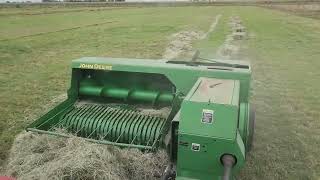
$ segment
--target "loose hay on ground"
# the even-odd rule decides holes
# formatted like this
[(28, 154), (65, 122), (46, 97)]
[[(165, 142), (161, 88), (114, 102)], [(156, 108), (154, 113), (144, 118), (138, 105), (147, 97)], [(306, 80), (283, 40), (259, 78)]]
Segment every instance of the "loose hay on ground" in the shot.
[(230, 18), (229, 26), (230, 24), (231, 33), (228, 35), (227, 36), (224, 43), (218, 48), (217, 54), (219, 58), (224, 59), (228, 59), (239, 58), (240, 54), (241, 44), (241, 40), (245, 40), (247, 38), (247, 34), (246, 29), (242, 24), (240, 17), (236, 16), (234, 16)]
[(204, 39), (212, 32), (214, 31), (218, 23), (221, 16), (221, 14), (220, 14), (218, 15), (217, 15), (206, 33), (201, 31), (181, 31), (170, 36), (170, 42), (167, 47), (163, 55), (164, 60), (165, 59), (169, 59), (170, 60), (175, 59), (181, 56), (187, 57), (191, 57), (195, 51), (192, 46), (193, 41)]
[(170, 37), (171, 41), (167, 47), (164, 53), (163, 58), (166, 59), (170, 59), (168, 60), (174, 59), (178, 57), (182, 54), (186, 53), (193, 52), (192, 42), (200, 39), (206, 34), (200, 31), (181, 31), (175, 34), (174, 34)]
[(77, 137), (67, 138), (41, 134), (35, 134), (28, 132), (24, 132), (17, 136), (12, 148), (6, 169), (6, 174), (21, 179), (108, 179), (119, 179), (123, 180), (130, 179), (159, 179), (169, 161), (166, 152), (161, 150), (156, 153), (144, 153), (136, 149), (121, 149), (117, 147), (97, 144), (88, 142), (83, 139)]

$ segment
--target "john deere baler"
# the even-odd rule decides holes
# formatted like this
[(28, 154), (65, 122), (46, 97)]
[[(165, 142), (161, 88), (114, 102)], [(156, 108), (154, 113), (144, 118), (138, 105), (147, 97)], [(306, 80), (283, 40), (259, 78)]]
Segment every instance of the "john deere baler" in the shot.
[(82, 137), (93, 142), (119, 146), (125, 148), (138, 148), (144, 151), (156, 151), (161, 148), (166, 149), (172, 161), (164, 173), (164, 179), (223, 179), (233, 178), (245, 162), (246, 154), (251, 148), (253, 132), (254, 113), (249, 103), (249, 96), (251, 72), (249, 64), (238, 61), (177, 61), (111, 58), (81, 58), (72, 62), (72, 70), (71, 87), (68, 91), (68, 98), (56, 107), (27, 127), (28, 131), (51, 134), (68, 137), (74, 135)]

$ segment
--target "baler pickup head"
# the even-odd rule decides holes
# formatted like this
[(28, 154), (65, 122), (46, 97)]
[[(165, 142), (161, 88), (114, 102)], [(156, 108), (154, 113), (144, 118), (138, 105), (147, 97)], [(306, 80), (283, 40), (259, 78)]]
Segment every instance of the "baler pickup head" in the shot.
[(28, 127), (27, 130), (65, 136), (75, 135), (86, 138), (90, 141), (106, 144), (110, 144), (125, 147), (132, 147), (153, 150), (162, 145), (164, 135), (169, 127), (170, 123), (169, 119), (173, 118), (172, 106), (179, 103), (176, 97), (175, 87), (164, 75), (158, 74), (113, 71), (97, 69), (99, 67), (92, 67), (95, 69), (87, 69), (91, 67), (82, 65), (84, 69), (73, 68), (72, 83), (67, 100)]

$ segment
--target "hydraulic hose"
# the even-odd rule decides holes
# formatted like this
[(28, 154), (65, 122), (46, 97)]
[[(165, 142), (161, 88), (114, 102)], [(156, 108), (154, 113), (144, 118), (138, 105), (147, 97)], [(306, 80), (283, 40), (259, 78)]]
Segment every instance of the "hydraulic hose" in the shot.
[(224, 156), (223, 154), (221, 161), (222, 159), (222, 163), (224, 167), (224, 171), (223, 180), (230, 180), (231, 172), (232, 168), (234, 165), (236, 161), (234, 156), (229, 154), (225, 154)]

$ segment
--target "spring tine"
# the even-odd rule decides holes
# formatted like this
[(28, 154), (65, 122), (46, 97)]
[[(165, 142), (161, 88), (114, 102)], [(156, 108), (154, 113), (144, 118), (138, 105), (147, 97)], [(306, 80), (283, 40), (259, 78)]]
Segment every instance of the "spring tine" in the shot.
[(145, 146), (148, 146), (152, 139), (154, 139), (153, 133), (156, 131), (157, 126), (159, 123), (159, 119), (156, 117), (153, 118), (154, 122), (152, 125), (149, 135), (150, 136), (148, 142), (147, 140), (147, 145)]
[[(84, 108), (80, 107), (74, 114), (70, 115), (70, 116), (67, 123), (69, 125), (65, 128), (68, 130), (71, 126), (75, 126), (75, 128), (77, 128), (79, 121), (78, 119), (80, 119), (80, 117), (85, 116), (87, 111), (93, 108), (91, 107), (93, 106), (88, 105), (84, 105), (83, 104)], [(72, 129), (71, 130), (72, 132)]]
[(148, 146), (152, 138), (150, 137), (148, 141), (147, 142), (146, 146)]
[(142, 120), (141, 120), (142, 122), (139, 127), (137, 131), (138, 133), (138, 142), (139, 144), (143, 144), (144, 138), (144, 134), (143, 134), (145, 129), (144, 128), (146, 125), (148, 121), (148, 116), (144, 116)]
[(105, 136), (104, 135), (102, 139), (106, 139), (105, 138), (111, 131), (112, 133), (112, 131), (115, 126), (112, 126), (110, 130), (109, 129)]
[(119, 109), (117, 109), (110, 107), (110, 111), (107, 112), (109, 113), (104, 114), (101, 118), (102, 120), (100, 125), (98, 127), (97, 125), (98, 131), (97, 136), (99, 136), (98, 139), (101, 139), (103, 134), (104, 134), (105, 129), (108, 129), (109, 124), (112, 122), (112, 118), (115, 116), (117, 111), (119, 111)]
[(50, 128), (47, 130), (50, 131), (56, 129), (60, 126), (61, 123), (62, 125), (63, 120), (64, 119), (60, 120), (57, 124), (54, 125)]
[[(90, 117), (94, 114), (97, 109), (98, 106), (94, 106), (92, 110), (91, 108), (91, 111), (84, 115), (84, 117), (82, 119), (82, 123), (77, 125), (77, 131), (75, 132), (76, 136), (83, 128), (85, 128), (86, 123)], [(78, 127), (79, 125), (79, 129), (78, 131)]]
[[(107, 132), (107, 134), (103, 136), (103, 138), (104, 140), (111, 131), (112, 133), (112, 131), (115, 126), (117, 119), (121, 114), (121, 110), (120, 109), (116, 109), (116, 110), (112, 116), (112, 119), (110, 116), (110, 121), (112, 122), (109, 122), (107, 129), (109, 129)], [(104, 134), (104, 131), (103, 132)]]
[(138, 134), (138, 132), (134, 137), (130, 144), (134, 144), (133, 143), (136, 138)]
[(154, 125), (156, 121), (156, 117), (151, 117), (153, 116), (148, 115), (148, 124), (146, 124), (146, 128), (144, 138), (145, 141), (147, 141), (147, 145), (148, 145), (149, 140), (146, 139), (148, 138), (148, 135), (150, 140), (151, 134), (151, 132)]
[(79, 125), (82, 127), (79, 129), (77, 127), (77, 131), (75, 132), (76, 136), (85, 126), (84, 125), (84, 121), (83, 124)]
[(133, 139), (138, 125), (141, 123), (141, 118), (143, 117), (142, 115), (137, 113), (137, 116), (136, 116), (132, 126), (130, 127), (129, 131), (128, 135), (129, 133), (128, 142), (132, 141), (130, 140)]
[[(149, 146), (149, 142), (150, 143), (152, 139), (156, 139), (154, 141), (158, 140), (157, 139), (155, 136), (156, 131), (160, 123), (161, 124), (160, 120), (161, 122), (161, 120), (156, 117), (154, 117), (155, 121), (155, 124), (154, 122), (152, 129), (153, 127), (153, 129), (150, 134), (150, 137), (148, 141), (146, 146)], [(155, 143), (156, 142), (151, 143), (154, 144), (150, 147), (154, 147), (153, 146)], [(148, 150), (146, 151), (149, 152), (152, 150), (150, 149)], [(151, 134), (154, 133), (154, 135)]]
[(120, 138), (124, 133), (126, 131), (123, 131), (120, 135), (115, 142), (116, 144)]
[(153, 148), (155, 145), (159, 140), (159, 137), (161, 136), (156, 137), (156, 138), (153, 143), (152, 146)]
[[(42, 123), (36, 126), (37, 129), (41, 127), (45, 124), (48, 123), (48, 120), (47, 120)], [(51, 126), (50, 130), (52, 128)]]
[(139, 134), (139, 130), (142, 124), (142, 123), (146, 117), (147, 116), (141, 115), (140, 115), (139, 119), (133, 131), (132, 130), (133, 136), (135, 132), (135, 137), (134, 135), (133, 139), (130, 144), (133, 144), (135, 140), (138, 136)]
[(83, 131), (82, 136), (86, 137), (89, 132), (90, 132), (92, 128), (92, 124), (96, 121), (97, 121), (96, 117), (100, 115), (104, 110), (104, 107), (102, 106), (98, 106), (98, 108), (94, 110), (93, 114), (92, 114), (89, 116), (88, 116), (87, 120), (84, 125), (85, 126), (84, 133)]
[(151, 136), (150, 136), (148, 141), (147, 142), (146, 146), (150, 145), (149, 144), (149, 143), (153, 137)]
[(120, 130), (121, 134), (120, 142), (124, 142), (128, 141), (125, 139), (128, 137), (127, 133), (128, 135), (127, 131), (131, 124), (132, 124), (132, 119), (133, 121), (132, 117), (133, 117), (137, 114), (134, 111), (130, 110), (124, 118), (125, 120), (123, 124), (122, 125)]
[(96, 127), (92, 132), (87, 138), (89, 138), (95, 133), (93, 132), (97, 132), (96, 131), (100, 126), (99, 127), (100, 122), (104, 119), (102, 117), (108, 112), (109, 112), (111, 108), (109, 107), (108, 107), (103, 111), (104, 112), (100, 114), (97, 118), (98, 119), (95, 125)]
[(127, 133), (127, 128), (131, 125), (132, 121), (132, 117), (135, 116), (136, 113), (135, 112), (130, 110), (129, 112), (128, 110), (128, 114), (124, 117), (124, 119), (125, 117), (124, 122), (121, 127), (122, 132), (118, 139), (115, 141), (118, 142), (119, 140), (123, 142), (126, 139), (124, 138), (120, 138), (120, 137), (124, 136), (122, 135)]
[(78, 109), (74, 107), (72, 108), (71, 108), (69, 112), (65, 113), (57, 125), (51, 127), (48, 131), (50, 131), (54, 129), (54, 127), (58, 127), (59, 126), (64, 122), (68, 122), (68, 118), (69, 119), (73, 116), (79, 112), (81, 112), (81, 110), (79, 107)]
[(82, 124), (83, 124), (85, 119), (93, 112), (96, 106), (88, 104), (88, 105), (84, 106), (90, 107), (85, 110), (81, 110), (79, 113), (79, 115), (75, 117), (71, 120), (71, 124), (73, 125), (73, 131), (75, 131), (77, 135), (78, 131), (78, 128), (79, 130)]
[(54, 130), (55, 128), (59, 128), (62, 123), (63, 123), (65, 119), (64, 118), (65, 115), (71, 112), (74, 108), (75, 107), (71, 108), (66, 112), (64, 113), (63, 117), (60, 118), (59, 122), (55, 125), (48, 129), (48, 131)]
[(63, 119), (62, 117), (60, 121), (59, 119), (59, 122), (55, 125), (53, 126), (49, 129), (47, 130), (49, 131), (57, 129), (61, 127), (62, 127), (62, 125), (65, 121), (64, 117)]
[(76, 107), (74, 111), (69, 114), (67, 114), (64, 118), (66, 121), (66, 125), (69, 126), (74, 121), (75, 117), (75, 116), (79, 116), (83, 114), (86, 111), (92, 107), (87, 105), (85, 107), (84, 105), (82, 106), (77, 108)]
[(103, 109), (103, 107), (101, 106), (96, 105), (95, 107), (90, 114), (87, 115), (87, 117), (85, 117), (83, 121), (83, 125), (82, 130), (78, 133), (80, 133), (80, 136), (86, 137), (87, 133), (89, 130), (90, 126), (90, 122), (92, 122), (92, 118), (93, 120), (95, 116), (99, 115), (99, 114)]
[(125, 137), (123, 137), (123, 141), (127, 142), (128, 144), (130, 140), (130, 130), (134, 125), (134, 123), (136, 119), (137, 116), (138, 118), (138, 114), (134, 111), (132, 111), (132, 117), (131, 115), (130, 120), (128, 124), (128, 127), (126, 127), (125, 132)]
[(120, 111), (120, 116), (117, 117), (116, 121), (117, 121), (115, 125), (114, 124), (115, 129), (116, 130), (112, 131), (112, 135), (110, 136), (115, 137), (116, 137), (118, 128), (122, 125), (125, 120), (124, 118), (129, 111), (130, 110), (125, 109), (127, 110), (125, 110), (121, 112)]
[(90, 138), (91, 136), (98, 128), (95, 128), (94, 131), (91, 132), (87, 138)]
[[(58, 115), (62, 114), (63, 115), (64, 115), (69, 112), (72, 111), (73, 107), (72, 109), (71, 106), (68, 106), (61, 111), (57, 113), (57, 114), (50, 118), (46, 120), (42, 123), (41, 124), (36, 126), (36, 129), (38, 129), (45, 124), (49, 122), (49, 120), (50, 120)], [(61, 113), (66, 110), (68, 112)]]
[(151, 133), (150, 138), (154, 139), (154, 140), (158, 138), (156, 137), (157, 131), (159, 126), (164, 120), (160, 118), (156, 118), (157, 121), (156, 122), (153, 127), (153, 131)]
[(105, 138), (111, 131), (113, 127), (101, 138), (104, 139), (105, 139)]

